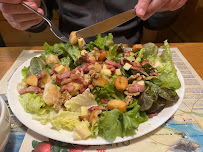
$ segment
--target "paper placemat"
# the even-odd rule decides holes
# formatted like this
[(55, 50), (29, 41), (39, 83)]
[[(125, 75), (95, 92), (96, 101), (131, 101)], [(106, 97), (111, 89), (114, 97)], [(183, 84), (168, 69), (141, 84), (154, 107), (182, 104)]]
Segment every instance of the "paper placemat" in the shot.
[[(188, 62), (177, 48), (171, 48), (174, 63), (178, 68), (181, 72), (184, 78), (185, 84), (185, 95), (181, 105), (177, 111), (172, 118), (170, 118), (167, 122), (157, 129), (148, 134), (136, 139), (116, 144), (103, 145), (99, 146), (88, 146), (76, 145), (55, 141), (42, 136), (28, 129), (20, 149), (21, 152), (30, 152), (35, 149), (36, 151), (39, 150), (45, 151), (45, 149), (50, 150), (56, 151), (89, 152), (87, 151), (96, 152), (111, 152), (115, 151), (120, 152), (124, 151), (143, 152), (154, 152), (175, 151), (179, 152), (184, 151), (192, 151), (199, 152), (203, 151), (203, 81)], [(31, 50), (25, 50), (21, 54), (13, 65), (2, 79), (0, 82), (0, 94), (6, 93), (7, 82), (12, 74), (23, 62), (32, 57), (42, 52), (43, 51)]]

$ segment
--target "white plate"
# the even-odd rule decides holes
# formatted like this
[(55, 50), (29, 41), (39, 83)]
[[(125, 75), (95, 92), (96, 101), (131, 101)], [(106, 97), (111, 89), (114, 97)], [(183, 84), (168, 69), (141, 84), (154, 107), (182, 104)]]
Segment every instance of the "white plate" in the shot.
[(185, 89), (183, 77), (178, 69), (177, 73), (181, 83), (181, 88), (177, 90), (177, 92), (180, 98), (177, 103), (170, 107), (165, 108), (156, 116), (141, 124), (140, 125), (136, 134), (131, 136), (127, 136), (123, 138), (117, 137), (114, 141), (110, 140), (106, 140), (101, 137), (97, 137), (96, 139), (90, 139), (78, 141), (74, 141), (73, 138), (73, 132), (65, 131), (67, 130), (62, 130), (58, 131), (53, 129), (52, 128), (51, 124), (46, 125), (42, 125), (39, 121), (33, 120), (32, 121), (32, 116), (30, 113), (26, 113), (20, 103), (18, 99), (19, 93), (18, 95), (17, 88), (17, 83), (21, 82), (22, 77), (21, 72), (24, 66), (28, 67), (31, 59), (27, 61), (18, 68), (12, 76), (9, 82), (8, 86), (7, 95), (9, 104), (11, 109), (17, 118), (26, 126), (30, 129), (42, 135), (52, 139), (64, 142), (76, 144), (89, 145), (100, 145), (105, 144), (116, 143), (125, 141), (133, 139), (144, 135), (154, 130), (160, 126), (170, 118), (175, 112), (178, 108), (184, 96), (184, 91)]

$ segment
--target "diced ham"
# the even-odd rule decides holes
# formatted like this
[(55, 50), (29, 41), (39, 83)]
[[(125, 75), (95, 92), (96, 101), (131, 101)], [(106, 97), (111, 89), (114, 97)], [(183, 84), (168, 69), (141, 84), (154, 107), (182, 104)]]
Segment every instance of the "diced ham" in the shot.
[(128, 88), (128, 92), (131, 93), (144, 92), (146, 88), (144, 85), (141, 85), (137, 83), (133, 83), (131, 87), (130, 85)]
[(76, 73), (78, 74), (73, 74), (69, 77), (72, 77), (70, 78), (74, 80), (79, 78), (80, 77), (80, 73)]
[(60, 75), (56, 75), (56, 82), (57, 84), (61, 84), (62, 80)]
[(149, 117), (147, 118), (151, 118), (158, 115), (158, 113), (153, 113), (155, 114), (150, 114), (146, 115)]
[(62, 91), (66, 90), (71, 93), (72, 92), (74, 91), (75, 87), (74, 85), (70, 84), (65, 84), (67, 85), (63, 85), (60, 90), (60, 92), (64, 92)]
[(144, 69), (140, 67), (131, 66), (130, 69), (135, 70), (144, 71)]
[(125, 58), (121, 57), (120, 62), (123, 66), (124, 64), (124, 59)]
[(92, 90), (94, 89), (94, 87), (91, 83), (89, 86), (88, 84), (88, 88)]
[(43, 71), (41, 71), (43, 72), (36, 77), (39, 79), (43, 77), (47, 74), (47, 71), (45, 70)]
[(41, 88), (37, 87), (28, 87), (30, 88), (26, 88), (19, 91), (19, 93), (20, 95), (31, 92), (39, 93), (43, 93), (43, 90)]
[(117, 68), (120, 67), (120, 64), (110, 60), (106, 60), (105, 63), (109, 65), (112, 65)]
[(70, 77), (70, 73), (71, 75), (70, 71), (67, 71), (63, 73), (60, 75), (61, 80), (62, 79)]
[(69, 83), (73, 80), (70, 78), (66, 78), (62, 80), (61, 85), (64, 85)]
[(88, 68), (89, 64), (88, 63), (84, 63), (83, 68), (82, 66), (83, 71), (85, 74), (89, 72), (91, 70)]
[(131, 64), (135, 67), (140, 67), (141, 69), (142, 65), (138, 62), (134, 62)]
[(80, 94), (81, 94), (87, 89), (85, 87), (81, 87), (80, 90)]
[(143, 66), (144, 65), (150, 62), (149, 61), (148, 59), (144, 59), (141, 65)]
[(95, 106), (91, 107), (87, 110), (89, 111), (92, 112), (90, 111), (99, 110), (107, 110), (109, 109), (105, 106)]
[(101, 101), (101, 103), (107, 104), (108, 102), (109, 101), (105, 98), (102, 98)]
[(149, 76), (157, 76), (158, 74), (158, 72), (154, 72), (149, 74), (151, 75)]

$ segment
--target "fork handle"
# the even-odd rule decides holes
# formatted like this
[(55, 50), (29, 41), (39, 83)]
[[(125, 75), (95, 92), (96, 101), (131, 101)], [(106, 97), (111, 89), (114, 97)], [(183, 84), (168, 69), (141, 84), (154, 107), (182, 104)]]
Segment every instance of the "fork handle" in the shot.
[(41, 17), (51, 26), (51, 24), (50, 20), (45, 17), (38, 12), (36, 11), (32, 8), (23, 2), (21, 4), (35, 13)]

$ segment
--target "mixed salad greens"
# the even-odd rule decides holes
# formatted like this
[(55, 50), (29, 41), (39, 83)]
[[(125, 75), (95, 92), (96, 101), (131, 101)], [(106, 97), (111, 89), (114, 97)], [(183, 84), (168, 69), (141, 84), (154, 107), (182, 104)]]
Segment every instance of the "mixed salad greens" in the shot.
[(172, 61), (172, 57), (168, 42), (164, 42), (162, 54), (158, 56), (158, 48), (154, 43), (149, 43), (142, 45), (138, 44), (134, 45), (132, 49), (127, 48), (123, 48), (122, 44), (114, 45), (113, 36), (110, 32), (108, 36), (102, 37), (98, 35), (96, 40), (86, 44), (81, 45), (81, 39), (79, 38), (71, 44), (67, 44), (61, 43), (51, 46), (45, 43), (45, 53), (31, 59), (30, 66), (22, 69), (23, 80), (18, 85), (19, 99), (21, 104), (26, 112), (33, 114), (33, 119), (40, 121), (44, 125), (50, 123), (56, 130), (65, 129), (69, 131), (74, 131), (74, 140), (79, 140), (101, 136), (106, 139), (115, 139), (117, 136), (122, 137), (134, 134), (140, 124), (146, 121), (150, 118), (157, 115), (169, 103), (174, 104), (179, 98), (175, 90), (180, 88), (181, 84), (176, 73), (176, 69)]

